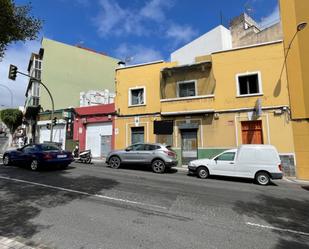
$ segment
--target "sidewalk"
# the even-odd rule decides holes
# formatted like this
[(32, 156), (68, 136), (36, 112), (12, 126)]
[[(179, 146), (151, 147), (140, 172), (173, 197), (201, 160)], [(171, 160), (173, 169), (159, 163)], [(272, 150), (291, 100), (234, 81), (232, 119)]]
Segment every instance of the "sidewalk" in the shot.
[[(35, 245), (31, 246), (33, 243), (26, 240), (22, 238), (9, 238), (1, 236), (0, 237), (0, 248), (3, 249), (49, 249), (49, 248), (43, 245)], [(33, 247), (34, 246), (36, 247)]]
[(289, 182), (291, 182), (299, 184), (304, 184), (309, 185), (309, 181), (307, 180), (300, 180), (295, 177), (284, 177), (283, 179)]

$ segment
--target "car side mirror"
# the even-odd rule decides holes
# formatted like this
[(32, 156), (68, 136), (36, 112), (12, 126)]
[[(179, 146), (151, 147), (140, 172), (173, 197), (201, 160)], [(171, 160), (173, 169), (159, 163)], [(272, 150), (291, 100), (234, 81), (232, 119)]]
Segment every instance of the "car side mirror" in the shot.
[(17, 148), (17, 151), (22, 151), (22, 149), (21, 148)]
[(125, 151), (131, 151), (133, 149), (129, 148), (126, 148)]

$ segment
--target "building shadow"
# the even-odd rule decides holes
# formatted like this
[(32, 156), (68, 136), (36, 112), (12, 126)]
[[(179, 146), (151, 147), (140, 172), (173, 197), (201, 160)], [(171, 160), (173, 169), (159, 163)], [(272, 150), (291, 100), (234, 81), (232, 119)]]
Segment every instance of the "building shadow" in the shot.
[[(254, 184), (258, 185), (255, 181), (254, 179), (246, 178), (235, 177), (225, 176), (216, 176), (212, 175), (205, 179), (199, 179), (205, 181), (211, 180), (218, 181), (234, 182), (248, 184)], [(260, 187), (266, 188), (270, 186), (278, 186), (277, 184), (271, 181), (267, 186), (262, 186)], [(198, 178), (196, 175), (191, 173), (187, 173), (187, 176)]]
[[(297, 199), (281, 198), (261, 194), (254, 202), (237, 201), (232, 209), (237, 213), (258, 220), (262, 220), (273, 227), (309, 233), (308, 211), (309, 209), (309, 199), (303, 200)], [(277, 244), (274, 248), (298, 248), (309, 248), (309, 240), (308, 236), (303, 236), (296, 233), (288, 232), (277, 230), (272, 230), (272, 232), (280, 235), (280, 238)]]
[[(139, 171), (148, 172), (152, 173), (152, 170), (150, 165), (138, 164), (122, 164), (120, 167), (120, 169), (124, 170), (128, 170), (132, 171), (136, 170)], [(164, 174), (173, 174), (178, 172), (177, 168), (166, 168)]]
[[(9, 237), (21, 237), (29, 240), (35, 234), (44, 229), (48, 229), (49, 226), (41, 225), (31, 221), (39, 215), (43, 209), (53, 208), (65, 205), (75, 200), (89, 197), (86, 194), (70, 192), (59, 189), (30, 184), (23, 182), (1, 179), (0, 184), (0, 236)], [(119, 183), (114, 180), (85, 175), (76, 177), (68, 176), (68, 171), (52, 170), (47, 170), (44, 172), (31, 172), (35, 182), (57, 187), (73, 189), (77, 191), (84, 192), (91, 194), (96, 194), (103, 190), (113, 189)], [(24, 174), (23, 169), (14, 170), (12, 167), (12, 170), (6, 171), (7, 177), (21, 179), (26, 181), (29, 177), (29, 174)]]

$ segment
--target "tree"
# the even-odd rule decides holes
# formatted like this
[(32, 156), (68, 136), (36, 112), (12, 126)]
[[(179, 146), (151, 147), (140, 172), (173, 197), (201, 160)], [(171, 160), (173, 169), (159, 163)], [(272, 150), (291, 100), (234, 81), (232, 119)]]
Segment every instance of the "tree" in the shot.
[(23, 114), (20, 110), (16, 109), (5, 109), (0, 112), (0, 118), (5, 125), (6, 125), (9, 130), (11, 135), (10, 138), (11, 140), (12, 138), (12, 137), (17, 128), (22, 124)]
[(0, 0), (0, 60), (4, 55), (6, 48), (10, 43), (20, 41), (33, 40), (37, 39), (37, 35), (42, 26), (42, 21), (30, 15), (30, 12), (32, 8), (30, 4), (25, 5), (21, 6), (16, 6), (13, 0)]

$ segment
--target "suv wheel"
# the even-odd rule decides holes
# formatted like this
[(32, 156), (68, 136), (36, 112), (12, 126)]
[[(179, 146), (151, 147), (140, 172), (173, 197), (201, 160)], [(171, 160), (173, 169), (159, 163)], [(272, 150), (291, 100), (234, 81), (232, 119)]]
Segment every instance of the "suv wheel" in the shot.
[(115, 169), (119, 168), (121, 163), (120, 158), (116, 156), (112, 156), (109, 160), (109, 165), (111, 168), (115, 168)]
[(157, 159), (153, 161), (152, 164), (152, 168), (153, 172), (158, 173), (164, 173), (165, 169), (165, 165), (164, 161), (160, 160), (161, 159)]
[(205, 167), (199, 167), (197, 171), (197, 173), (198, 177), (202, 179), (206, 179), (209, 175), (209, 172), (207, 168)]

